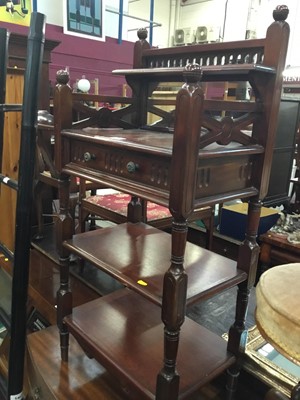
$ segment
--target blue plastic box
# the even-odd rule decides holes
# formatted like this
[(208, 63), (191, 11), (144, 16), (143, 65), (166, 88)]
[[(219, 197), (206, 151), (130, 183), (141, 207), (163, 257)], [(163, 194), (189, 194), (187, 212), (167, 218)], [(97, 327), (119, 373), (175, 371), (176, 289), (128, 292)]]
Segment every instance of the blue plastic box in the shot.
[[(220, 229), (220, 233), (238, 240), (243, 241), (245, 236), (246, 222), (248, 207), (248, 203), (239, 203), (233, 205), (223, 206), (221, 212)], [(258, 232), (258, 236), (268, 231), (271, 227), (275, 225), (279, 217), (278, 211), (266, 207), (262, 207), (261, 214), (260, 222)]]

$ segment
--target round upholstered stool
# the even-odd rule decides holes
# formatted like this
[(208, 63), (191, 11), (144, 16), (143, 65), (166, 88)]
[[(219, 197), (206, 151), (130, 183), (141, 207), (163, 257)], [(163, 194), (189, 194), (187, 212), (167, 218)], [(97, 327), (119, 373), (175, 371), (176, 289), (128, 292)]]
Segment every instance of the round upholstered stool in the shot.
[[(278, 266), (270, 269), (263, 273), (256, 288), (256, 321), (258, 329), (264, 338), (280, 353), (295, 363), (300, 365), (300, 263), (293, 263)], [(298, 400), (299, 393), (294, 393), (295, 397), (291, 397)]]

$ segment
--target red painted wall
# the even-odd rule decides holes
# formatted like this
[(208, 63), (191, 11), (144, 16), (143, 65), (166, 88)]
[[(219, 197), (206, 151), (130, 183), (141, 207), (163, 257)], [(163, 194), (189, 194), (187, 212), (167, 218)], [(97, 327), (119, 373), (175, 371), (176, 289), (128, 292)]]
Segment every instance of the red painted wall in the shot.
[[(107, 37), (105, 42), (87, 39), (71, 35), (67, 35), (63, 33), (63, 28), (59, 26), (47, 24), (46, 29), (46, 38), (48, 39), (60, 41), (60, 45), (54, 49), (51, 56), (50, 73), (49, 78), (52, 84), (55, 84), (55, 75), (57, 70), (69, 67), (71, 85), (84, 75), (87, 79), (92, 80), (98, 77), (99, 81), (99, 93), (110, 95), (122, 95), (122, 86), (125, 82), (123, 77), (112, 75), (112, 70), (117, 69), (132, 68), (133, 50), (134, 43), (125, 41), (118, 45), (117, 39)], [(18, 25), (1, 22), (0, 25), (12, 32), (27, 34), (28, 28)]]

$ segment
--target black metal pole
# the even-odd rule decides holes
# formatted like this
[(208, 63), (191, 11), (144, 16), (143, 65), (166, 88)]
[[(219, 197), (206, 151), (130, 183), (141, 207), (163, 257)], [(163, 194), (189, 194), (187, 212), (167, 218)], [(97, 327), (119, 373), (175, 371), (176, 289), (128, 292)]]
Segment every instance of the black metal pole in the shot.
[[(7, 72), (8, 50), (8, 46), (9, 34), (6, 29), (0, 27), (0, 91), (1, 89), (0, 96), (0, 105), (3, 105), (5, 103), (6, 91), (6, 78)], [(2, 158), (3, 148), (4, 126), (4, 111), (1, 106), (0, 111), (0, 171), (2, 171)], [(1, 189), (1, 184), (0, 187)]]
[(31, 232), (31, 221), (33, 193), (33, 182), (35, 161), (36, 143), (37, 114), (40, 74), (42, 62), (45, 36), (45, 15), (38, 13), (32, 13), (29, 33), (27, 45), (27, 62), (25, 71), (23, 101), (20, 154), (18, 184), (17, 206), (16, 211), (16, 227), (12, 290), (11, 329), (11, 338), (9, 355), (8, 400), (15, 400), (22, 399), (25, 347), (26, 343), (27, 303), (27, 295), (29, 271), (30, 240)]

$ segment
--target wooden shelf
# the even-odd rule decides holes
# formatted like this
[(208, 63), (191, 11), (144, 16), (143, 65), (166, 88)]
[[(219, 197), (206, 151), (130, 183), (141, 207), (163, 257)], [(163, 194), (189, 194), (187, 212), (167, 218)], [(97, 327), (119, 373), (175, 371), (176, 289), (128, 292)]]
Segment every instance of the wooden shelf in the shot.
[(48, 328), (28, 335), (27, 340), (28, 357), (27, 360), (27, 368), (30, 391), (31, 398), (36, 398), (37, 392), (40, 399), (55, 400), (80, 400), (87, 399), (124, 400), (127, 398), (122, 391), (119, 384), (114, 377), (110, 376), (105, 369), (94, 360), (89, 359), (84, 353), (73, 337), (70, 337), (71, 354), (68, 363), (61, 363), (60, 356), (58, 330), (56, 326), (52, 326)]
[[(155, 399), (156, 375), (162, 367), (163, 343), (163, 325), (161, 321), (161, 308), (128, 289), (121, 289), (113, 293), (73, 309), (73, 314), (64, 319), (71, 332), (88, 354), (93, 354), (95, 359), (122, 382), (123, 379), (125, 387), (130, 398), (139, 399)], [(178, 371), (180, 375), (180, 392), (179, 399), (184, 399), (201, 387), (234, 363), (235, 359), (227, 350), (227, 342), (187, 317), (180, 333), (181, 338), (178, 356)]]
[[(32, 249), (30, 255), (30, 272), (28, 292), (29, 300), (28, 305), (33, 307), (40, 312), (43, 317), (51, 324), (56, 324), (57, 317), (56, 304), (56, 293), (59, 286), (59, 267), (53, 263), (53, 261), (36, 249)], [(100, 296), (93, 290), (73, 276), (71, 276), (70, 283), (74, 296), (74, 304), (79, 305), (97, 298)]]
[[(201, 75), (203, 81), (216, 80), (214, 81), (223, 80), (228, 81), (245, 80), (254, 72), (262, 74), (268, 74), (275, 75), (277, 69), (263, 65), (255, 64), (231, 64), (227, 65), (219, 65), (199, 66), (199, 69), (189, 73), (195, 73)], [(174, 81), (179, 82), (183, 80), (183, 76), (188, 71), (183, 67), (161, 67), (157, 68), (139, 68), (127, 70), (114, 70), (112, 74), (120, 75), (124, 75), (127, 77), (132, 77), (143, 79), (147, 78), (153, 81), (158, 80), (161, 82), (165, 81), (170, 82)]]
[[(142, 223), (138, 224), (126, 223), (112, 227), (88, 232), (82, 234), (74, 235), (72, 239), (63, 244), (71, 252), (88, 261), (109, 274), (125, 285), (157, 304), (161, 304), (163, 285), (163, 276), (170, 266), (171, 236), (167, 233)], [(237, 269), (234, 261), (209, 251), (191, 243), (186, 243), (185, 266), (188, 277), (188, 284), (187, 303), (191, 304), (198, 300), (207, 298), (239, 283), (247, 278), (247, 274)], [(155, 253), (156, 248), (161, 250)]]

